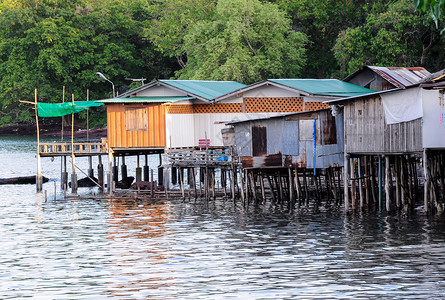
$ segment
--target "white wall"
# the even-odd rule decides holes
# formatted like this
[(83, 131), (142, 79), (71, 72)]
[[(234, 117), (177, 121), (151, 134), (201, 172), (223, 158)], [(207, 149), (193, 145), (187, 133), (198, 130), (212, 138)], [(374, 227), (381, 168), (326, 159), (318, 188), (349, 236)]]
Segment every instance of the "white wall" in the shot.
[(439, 90), (422, 90), (423, 120), (422, 128), (423, 144), (423, 148), (445, 148), (445, 99), (441, 102), (439, 98)]
[(279, 114), (277, 113), (257, 113), (253, 114), (233, 113), (211, 113), (207, 114), (166, 114), (166, 129), (167, 147), (170, 147), (170, 139), (172, 147), (188, 147), (197, 146), (199, 143), (199, 139), (210, 139), (210, 146), (222, 146), (223, 142), (221, 130), (227, 126), (224, 123), (232, 121), (240, 121), (249, 119), (264, 118), (270, 117)]
[(139, 97), (160, 97), (167, 96), (165, 97), (180, 96), (187, 96), (187, 94), (178, 90), (173, 89), (162, 86), (153, 86), (155, 87), (148, 88), (137, 93), (138, 98)]
[(194, 139), (195, 134), (194, 129), (194, 114), (166, 114), (166, 133), (167, 147), (188, 147), (195, 146)]

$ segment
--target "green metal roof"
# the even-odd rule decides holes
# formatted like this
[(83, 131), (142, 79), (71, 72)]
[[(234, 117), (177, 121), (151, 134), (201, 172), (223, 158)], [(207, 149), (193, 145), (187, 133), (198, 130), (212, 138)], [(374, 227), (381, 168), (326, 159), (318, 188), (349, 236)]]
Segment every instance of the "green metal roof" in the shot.
[(191, 100), (196, 98), (194, 97), (130, 97), (126, 98), (114, 98), (97, 101), (103, 103), (107, 104), (112, 103), (155, 103), (174, 102), (178, 101)]
[(215, 81), (193, 80), (159, 80), (159, 81), (169, 85), (185, 91), (191, 94), (196, 95), (203, 98), (208, 100), (212, 100), (218, 97), (231, 92), (247, 86), (243, 84), (235, 81)]
[(359, 86), (339, 80), (335, 79), (268, 79), (268, 81), (276, 83), (293, 88), (315, 95), (336, 96), (354, 96), (372, 93), (375, 91)]

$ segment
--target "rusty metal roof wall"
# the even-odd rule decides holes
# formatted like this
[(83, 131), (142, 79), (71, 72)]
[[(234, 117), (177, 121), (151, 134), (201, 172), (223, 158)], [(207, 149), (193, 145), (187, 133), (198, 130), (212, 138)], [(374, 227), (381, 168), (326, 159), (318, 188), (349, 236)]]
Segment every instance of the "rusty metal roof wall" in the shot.
[(381, 76), (396, 87), (406, 87), (417, 83), (424, 78), (430, 75), (429, 71), (422, 67), (389, 67), (367, 66), (372, 70)]

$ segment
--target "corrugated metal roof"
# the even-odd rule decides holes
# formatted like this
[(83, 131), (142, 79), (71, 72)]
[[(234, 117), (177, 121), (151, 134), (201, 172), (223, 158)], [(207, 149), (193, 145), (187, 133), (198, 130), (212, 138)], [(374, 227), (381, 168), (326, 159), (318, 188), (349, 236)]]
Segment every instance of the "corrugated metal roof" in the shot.
[(431, 74), (431, 73), (422, 67), (390, 67), (368, 66), (364, 66), (358, 70), (344, 79), (346, 81), (350, 81), (348, 80), (361, 72), (364, 68), (368, 68), (379, 75), (392, 84), (396, 87), (400, 88), (409, 86), (417, 83), (423, 79)]
[(374, 92), (375, 91), (336, 79), (269, 79), (269, 81), (290, 87), (296, 89), (307, 92), (313, 95), (338, 96), (345, 97), (366, 94)]
[(112, 103), (153, 103), (174, 102), (179, 101), (190, 100), (195, 99), (195, 97), (131, 97), (127, 98), (114, 98), (97, 101), (103, 103), (107, 104)]
[(203, 98), (208, 100), (212, 100), (218, 97), (231, 92), (247, 86), (243, 84), (235, 81), (214, 81), (192, 80), (158, 80), (161, 82), (172, 86), (178, 88), (191, 94), (196, 95)]

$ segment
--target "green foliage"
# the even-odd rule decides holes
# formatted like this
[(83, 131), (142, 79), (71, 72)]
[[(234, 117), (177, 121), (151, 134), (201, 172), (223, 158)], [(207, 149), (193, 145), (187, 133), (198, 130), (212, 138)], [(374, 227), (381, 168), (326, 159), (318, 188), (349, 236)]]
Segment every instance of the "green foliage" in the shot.
[(234, 80), (245, 83), (250, 83), (268, 78), (296, 77), (301, 74), (305, 61), (305, 50), (306, 38), (304, 34), (291, 30), (290, 21), (276, 5), (269, 3), (262, 3), (256, 0), (220, 0), (216, 7), (214, 20), (199, 22), (191, 28), (185, 38), (185, 48), (189, 59), (186, 68), (179, 73), (181, 79)]
[(190, 27), (200, 21), (212, 19), (217, 1), (213, 0), (163, 0), (151, 5), (150, 8), (153, 18), (149, 26), (145, 28), (145, 35), (153, 42), (157, 49), (169, 57), (175, 57), (182, 68), (184, 68), (187, 62), (185, 58), (184, 36), (188, 34)]
[(103, 73), (118, 87), (127, 86), (126, 77), (142, 78), (170, 77), (174, 70), (172, 59), (167, 59), (156, 53), (154, 46), (144, 38), (141, 29), (145, 25), (147, 10), (147, 1), (141, 0), (129, 2), (121, 1), (100, 1), (85, 3), (86, 1), (31, 1), (21, 0), (10, 6), (4, 5), (0, 17), (0, 109), (3, 115), (2, 123), (32, 120), (29, 105), (19, 104), (17, 100), (34, 100), (34, 89), (38, 88), (40, 102), (60, 102), (62, 98), (62, 87), (66, 86), (66, 100), (71, 100), (71, 93), (78, 100), (84, 100), (88, 88), (90, 92), (90, 99), (99, 99), (111, 96), (111, 86), (96, 75), (97, 70)]
[(383, 12), (369, 13), (364, 24), (361, 26), (350, 28), (340, 33), (333, 49), (337, 60), (341, 66), (345, 75), (352, 72), (359, 67), (363, 65), (402, 66), (408, 66), (427, 65), (427, 55), (443, 45), (436, 33), (430, 24), (418, 15), (414, 13), (414, 7), (410, 0), (399, 0), (388, 4)]
[[(433, 19), (435, 23), (437, 29), (439, 26), (439, 21), (441, 17), (442, 13), (445, 13), (445, 0), (414, 0), (414, 4), (415, 4), (417, 10), (422, 13), (429, 11), (432, 19)], [(442, 33), (445, 32), (445, 27), (443, 30), (442, 28)]]

